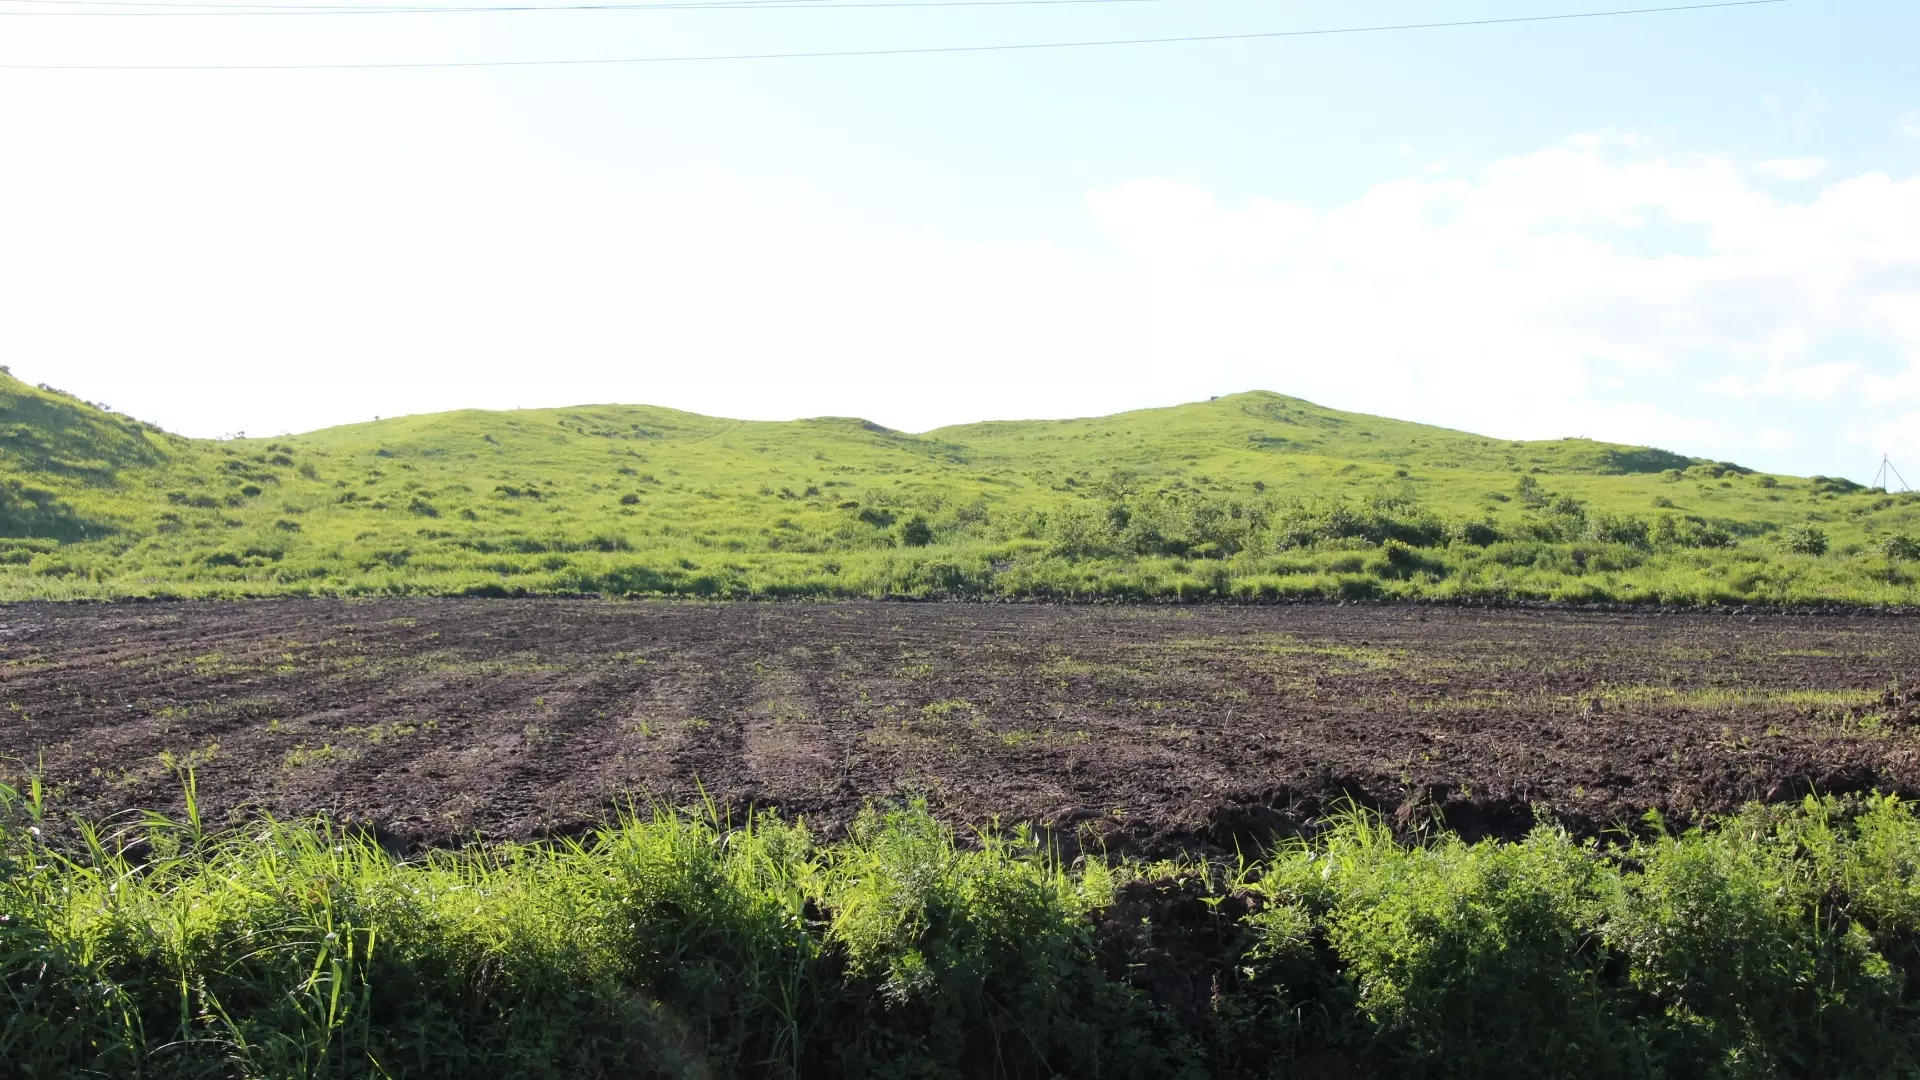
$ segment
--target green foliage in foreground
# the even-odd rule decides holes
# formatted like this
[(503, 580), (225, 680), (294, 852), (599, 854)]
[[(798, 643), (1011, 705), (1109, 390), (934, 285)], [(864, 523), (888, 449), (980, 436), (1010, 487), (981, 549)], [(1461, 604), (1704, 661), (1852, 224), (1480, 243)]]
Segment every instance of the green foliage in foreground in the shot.
[(1835, 479), (1765, 476), (1732, 464), (1582, 439), (1516, 443), (1329, 409), (1262, 391), (1095, 419), (974, 424), (914, 436), (844, 417), (758, 424), (625, 405), (406, 417), (275, 439), (189, 440), (0, 373), (0, 600), (142, 597), (561, 594), (816, 597), (1250, 598), (1366, 597), (1883, 604), (1920, 602), (1920, 500)]
[(0, 846), (0, 984), (8, 998), (0, 1045), (10, 1076), (967, 1077), (1010, 1076), (1871, 1077), (1915, 1074), (1920, 911), (1920, 817), (1894, 799), (1754, 809), (1715, 828), (1601, 848), (1543, 826), (1521, 841), (1399, 843), (1377, 821), (1357, 813), (1263, 861), (1238, 867), (1086, 863), (1063, 869), (1020, 832), (963, 845), (915, 806), (867, 814), (841, 843), (817, 844), (801, 826), (763, 818), (734, 831), (673, 814), (619, 823), (580, 843), (506, 847), (397, 861), (371, 840), (320, 825), (265, 822), (222, 834), (152, 817), (117, 837), (87, 831), (78, 856), (56, 853), (38, 835), (39, 805), (12, 798)]

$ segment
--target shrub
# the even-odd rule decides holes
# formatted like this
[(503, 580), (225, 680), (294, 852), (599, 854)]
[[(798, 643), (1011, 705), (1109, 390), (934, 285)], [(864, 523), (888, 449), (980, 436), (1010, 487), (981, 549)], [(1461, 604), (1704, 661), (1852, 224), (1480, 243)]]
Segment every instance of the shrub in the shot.
[(1400, 848), (1381, 823), (1362, 817), (1345, 820), (1327, 840), (1324, 853), (1296, 846), (1261, 883), (1268, 895), (1298, 903), (1323, 926), (1327, 944), (1343, 963), (1358, 992), (1356, 1008), (1370, 1025), (1366, 1038), (1400, 1066), (1393, 1073), (1442, 1076), (1582, 1076), (1619, 1074), (1632, 1046), (1600, 987), (1606, 956), (1591, 947), (1590, 932), (1617, 886), (1610, 868), (1589, 859), (1561, 833), (1542, 829), (1520, 844), (1469, 844), (1449, 837), (1429, 848)]
[(1602, 543), (1622, 544), (1637, 547), (1650, 547), (1650, 531), (1648, 523), (1644, 520), (1633, 516), (1617, 516), (1603, 513), (1593, 516), (1589, 526), (1589, 534), (1592, 539)]
[(1829, 543), (1827, 533), (1816, 525), (1809, 523), (1790, 528), (1783, 535), (1781, 543), (1784, 549), (1792, 553), (1814, 556), (1824, 555), (1828, 549)]
[(171, 504), (202, 509), (214, 508), (219, 505), (218, 501), (211, 496), (203, 493), (190, 493), (182, 491), (167, 492), (167, 499)]
[(1479, 547), (1487, 547), (1501, 540), (1501, 534), (1493, 521), (1489, 519), (1479, 521), (1467, 520), (1455, 524), (1451, 531), (1452, 538), (1457, 542)]
[(1379, 555), (1364, 564), (1367, 572), (1377, 577), (1406, 580), (1420, 573), (1445, 574), (1447, 569), (1444, 562), (1424, 556), (1420, 551), (1399, 540), (1388, 540), (1382, 547)]
[(1070, 558), (1080, 558), (1110, 555), (1116, 550), (1117, 538), (1109, 513), (1084, 503), (1069, 505), (1047, 516), (1043, 531), (1050, 554)]
[(1850, 494), (1868, 490), (1865, 486), (1846, 478), (1815, 475), (1809, 478), (1813, 490), (1820, 493), (1841, 494)]
[(1362, 507), (1339, 500), (1294, 502), (1274, 515), (1270, 528), (1273, 545), (1281, 549), (1307, 547), (1345, 540), (1363, 540), (1373, 545), (1395, 540), (1414, 547), (1430, 547), (1444, 542), (1449, 532), (1447, 524), (1437, 516), (1408, 501), (1376, 499)]
[(1711, 523), (1702, 518), (1691, 516), (1676, 519), (1674, 515), (1664, 514), (1655, 522), (1651, 534), (1651, 540), (1655, 545), (1664, 547), (1673, 546), (1716, 549), (1732, 547), (1735, 543), (1732, 534), (1722, 527)]
[(1881, 554), (1890, 559), (1912, 561), (1920, 560), (1920, 541), (1916, 541), (1912, 536), (1905, 534), (1896, 534), (1883, 539), (1880, 545)]
[(1862, 927), (1795, 880), (1789, 849), (1774, 849), (1763, 832), (1743, 823), (1714, 833), (1660, 839), (1642, 850), (1644, 871), (1629, 880), (1620, 905), (1606, 924), (1605, 939), (1628, 962), (1628, 987), (1647, 998), (1642, 1015), (1662, 1017), (1646, 1034), (1654, 1050), (1680, 1075), (1712, 1075), (1727, 1062), (1744, 1062), (1743, 1075), (1768, 1075), (1796, 1063), (1818, 1062), (1821, 1075), (1858, 1075), (1862, 1066), (1888, 1053), (1885, 1019), (1898, 1000), (1898, 982)]
[(933, 528), (924, 516), (916, 514), (901, 524), (900, 539), (902, 544), (909, 547), (923, 547), (931, 544), (934, 539)]

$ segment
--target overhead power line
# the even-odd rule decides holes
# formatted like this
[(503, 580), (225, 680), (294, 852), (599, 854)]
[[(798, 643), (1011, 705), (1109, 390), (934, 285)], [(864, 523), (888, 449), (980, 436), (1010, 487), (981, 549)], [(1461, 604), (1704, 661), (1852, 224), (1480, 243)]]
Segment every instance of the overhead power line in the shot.
[[(422, 5), (396, 6), (368, 4), (296, 4), (199, 2), (195, 0), (72, 0), (0, 0), (0, 3), (21, 4), (36, 7), (96, 7), (150, 9), (270, 10), (315, 10), (328, 11), (351, 10), (438, 10), (443, 8)], [(835, 0), (678, 0), (634, 6), (666, 8), (688, 7), (703, 8), (776, 8), (790, 6), (829, 6)]]
[(259, 64), (0, 64), (0, 70), (133, 71), (226, 71), (450, 69), (656, 64), (734, 61), (842, 58), (1047, 50), (1295, 38), (1552, 22), (1751, 7), (1784, 4), (1791, 0), (1721, 0), (1709, 3), (1530, 16), (1317, 29), (1062, 42), (916, 47), (879, 49), (638, 57), (472, 61)]
[(1167, 0), (860, 0), (848, 3), (819, 0), (707, 0), (703, 2), (607, 3), (440, 6), (360, 6), (247, 4), (143, 3), (132, 0), (0, 0), (4, 3), (95, 8), (190, 8), (194, 10), (107, 10), (61, 11), (0, 9), (0, 16), (64, 18), (317, 16), (614, 11), (709, 10), (768, 11), (941, 8), (964, 7), (1006, 7), (1163, 3)]

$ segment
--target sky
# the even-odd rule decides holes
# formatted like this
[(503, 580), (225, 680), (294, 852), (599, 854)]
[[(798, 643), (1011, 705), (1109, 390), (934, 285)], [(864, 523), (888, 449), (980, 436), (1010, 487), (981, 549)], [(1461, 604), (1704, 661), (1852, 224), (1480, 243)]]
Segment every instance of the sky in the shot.
[[(1920, 63), (1920, 5), (1907, 0), (1815, 0), (1546, 22), (1069, 49), (515, 67), (288, 69), (288, 65), (604, 59), (908, 49), (1299, 31), (1569, 14), (1635, 5), (1591, 0), (1128, 0), (1008, 4), (856, 0), (585, 11), (234, 15), (201, 8), (0, 0), (0, 365), (191, 436), (270, 435), (416, 412), (623, 402), (758, 419), (853, 414), (909, 431), (979, 420), (1101, 414), (1263, 388), (1343, 408), (1514, 438), (1588, 437), (1654, 445), (1774, 471), (1872, 478), (1884, 452), (1920, 483)], [(248, 66), (250, 70), (103, 70), (99, 65)]]

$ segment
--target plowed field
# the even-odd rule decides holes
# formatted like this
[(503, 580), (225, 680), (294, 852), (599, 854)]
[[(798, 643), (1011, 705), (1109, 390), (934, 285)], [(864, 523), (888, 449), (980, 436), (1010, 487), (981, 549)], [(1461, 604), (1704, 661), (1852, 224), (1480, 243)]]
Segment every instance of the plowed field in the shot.
[(1310, 820), (1347, 795), (1416, 823), (1437, 814), (1469, 834), (1522, 832), (1541, 810), (1583, 831), (1635, 820), (1650, 807), (1680, 818), (1818, 790), (1920, 790), (1920, 713), (1903, 687), (1920, 675), (1920, 618), (1392, 607), (1388, 605), (1176, 608), (865, 604), (705, 604), (425, 600), (0, 607), (0, 772), (13, 782), (39, 768), (60, 810), (98, 817), (135, 807), (179, 807), (182, 771), (191, 764), (207, 816), (326, 814), (369, 825), (404, 845), (572, 832), (647, 800), (775, 807), (834, 831), (866, 802), (918, 795), (955, 822), (1036, 821), (1065, 841), (1147, 852), (1251, 842)]

